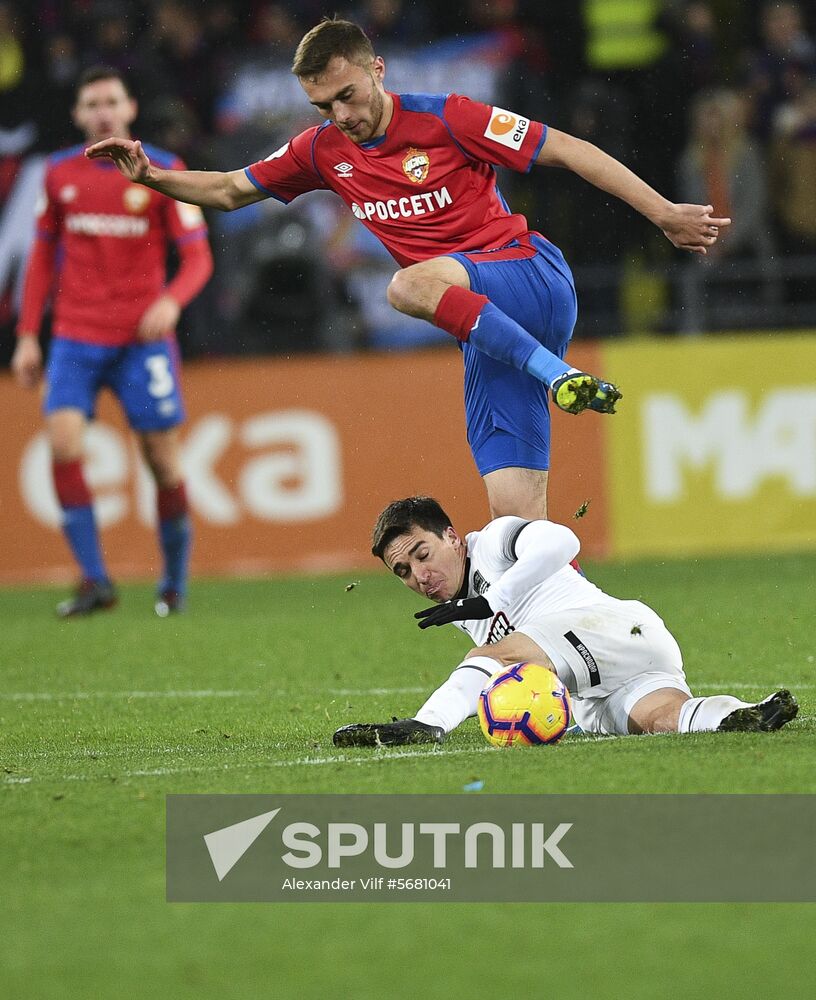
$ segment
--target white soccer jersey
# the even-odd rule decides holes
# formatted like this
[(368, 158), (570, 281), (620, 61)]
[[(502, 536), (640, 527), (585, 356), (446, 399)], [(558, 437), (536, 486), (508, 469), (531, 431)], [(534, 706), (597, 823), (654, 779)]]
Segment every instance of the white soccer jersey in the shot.
[(469, 533), (466, 538), (468, 556), (466, 590), (456, 597), (485, 596), (495, 613), (492, 619), (463, 621), (453, 623), (481, 646), (497, 641), (512, 632), (539, 621), (543, 616), (570, 609), (581, 609), (593, 606), (619, 603), (585, 578), (570, 565), (581, 547), (577, 536), (566, 526), (548, 521), (529, 522), (515, 516), (504, 516), (493, 520), (482, 530)]

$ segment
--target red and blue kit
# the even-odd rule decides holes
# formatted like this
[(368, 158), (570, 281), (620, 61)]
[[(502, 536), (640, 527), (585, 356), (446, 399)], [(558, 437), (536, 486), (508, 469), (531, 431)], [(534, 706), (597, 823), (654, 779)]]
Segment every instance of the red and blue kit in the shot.
[[(58, 337), (111, 347), (135, 343), (137, 324), (148, 307), (163, 293), (171, 294), (183, 307), (195, 295), (209, 275), (211, 267), (203, 215), (198, 207), (182, 204), (148, 188), (127, 181), (110, 161), (86, 159), (83, 145), (52, 155), (46, 170), (44, 191), (39, 205), (36, 240), (28, 266), (18, 330), (32, 332), (39, 330), (49, 293), (54, 293), (54, 332)], [(173, 155), (150, 146), (144, 146), (151, 159), (164, 168), (184, 169), (183, 163)], [(181, 266), (174, 280), (166, 287), (166, 263), (169, 244), (178, 246)]]
[(332, 189), (342, 198), (355, 216), (382, 242), (401, 266), (459, 251), (496, 250), (527, 234), (528, 226), (525, 217), (511, 212), (496, 186), (495, 164), (523, 172), (530, 170), (546, 138), (546, 126), (500, 108), (488, 106), (459, 95), (393, 95), (394, 113), (385, 135), (356, 146), (330, 122), (305, 130), (269, 157), (246, 168), (246, 175), (261, 191), (286, 203), (309, 190)]
[[(515, 113), (458, 95), (393, 95), (394, 114), (384, 135), (358, 146), (330, 122), (307, 130), (265, 159), (246, 167), (246, 175), (260, 191), (285, 203), (310, 190), (329, 189), (337, 193), (353, 213), (384, 245), (402, 268), (439, 256), (453, 256), (468, 272), (470, 290), (482, 298), (469, 308), (481, 309), (483, 300), (498, 311), (482, 326), (509, 324), (562, 360), (576, 320), (576, 297), (571, 273), (558, 248), (538, 234), (530, 231), (524, 215), (512, 213), (496, 185), (496, 165), (527, 173), (533, 166), (547, 138), (547, 126)], [(469, 444), (482, 476), (505, 467), (549, 468), (550, 427), (547, 388), (540, 379), (479, 350), (469, 339), (475, 317), (457, 313), (454, 326), (438, 324), (462, 341), (465, 376), (465, 409)]]

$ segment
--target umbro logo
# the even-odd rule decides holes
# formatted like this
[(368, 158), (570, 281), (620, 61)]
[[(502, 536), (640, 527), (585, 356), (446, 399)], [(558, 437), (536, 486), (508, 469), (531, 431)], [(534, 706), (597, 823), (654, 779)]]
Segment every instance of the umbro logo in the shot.
[(352, 176), (353, 166), (345, 161), (334, 165), (333, 169), (337, 172), (339, 177), (348, 178)]

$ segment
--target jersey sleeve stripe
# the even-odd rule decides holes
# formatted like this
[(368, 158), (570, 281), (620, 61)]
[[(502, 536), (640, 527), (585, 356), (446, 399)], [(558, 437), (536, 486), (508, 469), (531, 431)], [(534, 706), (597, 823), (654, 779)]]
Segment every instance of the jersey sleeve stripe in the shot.
[(316, 131), (312, 138), (310, 149), (313, 170), (323, 183), (328, 187), (324, 178), (317, 164), (316, 157), (315, 146), (318, 138), (331, 123), (327, 122)]
[(493, 675), (490, 671), (486, 669), (473, 664), (463, 664), (457, 667), (454, 672), (458, 670), (462, 670), (467, 669), (475, 670), (484, 674), (488, 677), (492, 677)]
[(542, 127), (542, 135), (533, 153), (529, 164), (526, 170), (526, 174), (530, 172), (535, 164), (538, 156), (546, 140), (548, 132), (548, 127), (545, 123)]
[(505, 552), (507, 556), (512, 562), (516, 562), (518, 558), (516, 551), (516, 544), (521, 532), (532, 522), (525, 521), (515, 528), (507, 537), (505, 544)]
[(476, 162), (478, 160), (470, 154), (464, 149), (456, 138), (451, 129), (451, 128), (443, 114), (440, 118), (448, 133), (452, 141), (462, 154), (469, 160)]
[(250, 167), (245, 167), (244, 172), (253, 185), (267, 196), (275, 199), (284, 204), (289, 204), (289, 201), (262, 185), (252, 174)]

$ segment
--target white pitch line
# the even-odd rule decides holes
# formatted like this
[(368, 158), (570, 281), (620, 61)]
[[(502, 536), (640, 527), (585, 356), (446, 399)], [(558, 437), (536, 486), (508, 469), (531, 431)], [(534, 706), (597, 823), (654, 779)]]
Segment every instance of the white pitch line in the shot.
[[(119, 699), (128, 700), (169, 698), (174, 699), (235, 698), (265, 696), (270, 697), (304, 697), (304, 692), (297, 692), (280, 690), (248, 689), (221, 690), (215, 689), (187, 690), (143, 691), (120, 691), (38, 692), (0, 692), (0, 700), (23, 702), (84, 700), (97, 699)], [(430, 689), (426, 687), (402, 687), (394, 688), (351, 689), (347, 688), (328, 688), (315, 694), (351, 697), (382, 696), (425, 693)]]
[(63, 692), (0, 692), (0, 699), (23, 702), (104, 699), (124, 699), (183, 698), (231, 698), (255, 695), (261, 692), (248, 690), (170, 690), (168, 691), (123, 691), (115, 692), (93, 691)]
[[(348, 756), (308, 757), (283, 761), (255, 762), (239, 764), (225, 764), (218, 768), (210, 766), (197, 766), (173, 768), (138, 769), (117, 773), (83, 774), (28, 776), (6, 775), (0, 783), (8, 785), (30, 784), (34, 781), (59, 783), (63, 782), (105, 780), (125, 778), (166, 776), (206, 772), (213, 773), (232, 771), (342, 764), (361, 765), (383, 763), (418, 758), (441, 760), (455, 756), (472, 755), (500, 752), (501, 748), (486, 746), (482, 747), (424, 751), (416, 750), (387, 753), (381, 749), (373, 750), (371, 756), (357, 758)], [(568, 742), (564, 746), (615, 740), (621, 737), (612, 736), (584, 736)]]
[[(122, 700), (236, 698), (264, 696), (280, 698), (289, 697), (304, 697), (304, 691), (268, 690), (261, 689), (219, 689), (103, 691), (51, 692), (0, 692), (0, 700), (16, 702), (59, 701), (102, 699)], [(764, 682), (754, 683), (724, 680), (696, 683), (691, 686), (696, 690), (717, 690), (726, 693), (730, 690), (746, 690), (769, 691), (785, 688), (796, 690), (812, 690), (816, 687), (815, 683), (780, 682), (770, 683)], [(326, 695), (345, 697), (375, 697), (410, 694), (423, 694), (430, 690), (430, 685), (426, 687), (417, 686), (403, 687), (381, 687), (365, 689), (347, 688), (328, 688), (315, 692), (315, 696)]]
[(712, 681), (690, 685), (693, 690), (703, 689), (708, 690), (714, 689), (726, 694), (731, 690), (755, 690), (772, 692), (783, 689), (802, 690), (811, 690), (816, 688), (816, 683), (781, 682), (769, 683), (765, 682), (755, 683), (728, 681)]
[(411, 687), (358, 689), (339, 688), (337, 689), (328, 689), (327, 693), (342, 696), (378, 696), (396, 694), (417, 694), (429, 692), (431, 685), (420, 687), (415, 686)]

